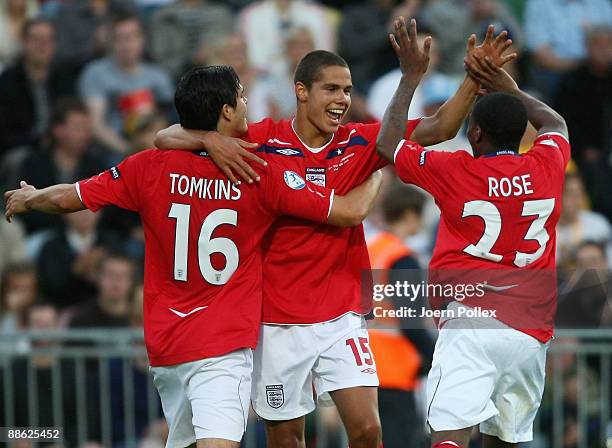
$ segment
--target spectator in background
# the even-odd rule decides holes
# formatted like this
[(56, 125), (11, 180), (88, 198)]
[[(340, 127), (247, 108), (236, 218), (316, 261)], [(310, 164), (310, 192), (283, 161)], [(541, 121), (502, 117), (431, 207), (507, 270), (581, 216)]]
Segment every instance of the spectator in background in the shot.
[(135, 6), (132, 0), (78, 0), (65, 2), (57, 7), (53, 16), (57, 28), (58, 46), (58, 59), (77, 74), (83, 68), (85, 64), (93, 60), (104, 56), (109, 45), (110, 23), (113, 17), (126, 11), (135, 12)]
[(129, 145), (125, 138), (125, 131), (130, 129), (141, 116), (149, 114), (158, 108), (165, 110), (170, 106), (174, 94), (171, 80), (165, 71), (159, 67), (143, 61), (145, 41), (141, 22), (136, 15), (121, 15), (114, 19), (110, 29), (111, 39), (110, 53), (107, 57), (90, 63), (85, 68), (79, 80), (79, 92), (89, 108), (93, 124), (94, 135), (102, 142), (118, 154), (125, 154), (129, 149)]
[(561, 75), (576, 67), (586, 56), (586, 33), (589, 27), (599, 25), (612, 26), (612, 3), (608, 0), (581, 0), (577, 1), (557, 0), (531, 0), (527, 5), (525, 12), (525, 22), (524, 26), (526, 45), (532, 56), (534, 67), (532, 67), (532, 86), (541, 92), (546, 98), (553, 98), (557, 88)]
[[(424, 91), (435, 93), (434, 97), (449, 93), (449, 98), (453, 95), (458, 85), (452, 78), (437, 71), (439, 60), (438, 44), (439, 40), (434, 37), (431, 45), (430, 54), (430, 60), (428, 69), (422, 81), (415, 91), (411, 103), (408, 117), (412, 119), (425, 116), (424, 103)], [(376, 120), (382, 120), (385, 111), (394, 94), (402, 75), (400, 68), (395, 68), (378, 79), (373, 83), (368, 96), (368, 111)], [(420, 27), (418, 37), (419, 45), (423, 45), (424, 40), (430, 33), (424, 27)]]
[(25, 329), (27, 325), (27, 312), (29, 308), (34, 302), (38, 294), (38, 282), (36, 269), (33, 265), (26, 263), (8, 264), (2, 272), (2, 287), (0, 290), (0, 313), (2, 317), (0, 321), (0, 327), (3, 332), (15, 331)]
[[(27, 329), (27, 321), (28, 311), (37, 298), (38, 292), (37, 287), (38, 283), (36, 270), (33, 265), (25, 263), (7, 265), (2, 274), (2, 285), (0, 289), (0, 334), (13, 333)], [(0, 353), (8, 348), (10, 352), (25, 353), (30, 347), (29, 342), (25, 339), (4, 341), (7, 346), (0, 345)]]
[(205, 0), (177, 0), (177, 1), (157, 11), (151, 19), (151, 53), (156, 63), (163, 67), (176, 79), (181, 75), (186, 64), (194, 58), (194, 53), (198, 48), (207, 47), (216, 39), (225, 34), (231, 33), (233, 26), (233, 17), (230, 10), (225, 5)]
[(338, 49), (340, 54), (347, 62), (350, 67), (355, 92), (365, 95), (375, 80), (397, 67), (397, 58), (390, 44), (388, 35), (392, 30), (393, 20), (400, 15), (407, 18), (414, 17), (419, 9), (422, 0), (403, 0), (396, 6), (396, 0), (368, 0), (359, 4), (348, 7), (344, 12), (338, 34)]
[[(51, 138), (50, 147), (40, 151), (34, 151), (24, 160), (18, 178), (38, 188), (42, 188), (59, 183), (71, 183), (83, 178), (87, 178), (100, 172), (107, 168), (107, 164), (102, 157), (104, 151), (94, 143), (91, 127), (91, 121), (86, 108), (79, 100), (65, 99), (57, 104), (51, 118), (50, 131)], [(33, 212), (23, 219), (28, 233), (47, 228), (62, 228), (62, 221), (59, 216)]]
[[(12, 264), (26, 261), (27, 257), (25, 238), (25, 232), (21, 222), (16, 221), (11, 224), (17, 223), (17, 226), (10, 225), (6, 220), (2, 219), (0, 221), (0, 246), (2, 249), (0, 252), (0, 273), (2, 273), (6, 267)], [(0, 291), (2, 287), (2, 277), (0, 274)]]
[[(163, 417), (161, 410), (161, 404), (158, 394), (151, 395), (148, 390), (149, 374), (149, 363), (144, 342), (140, 341), (135, 344), (142, 350), (141, 355), (136, 356), (130, 360), (130, 374), (126, 377), (124, 373), (124, 363), (128, 362), (128, 358), (111, 358), (109, 364), (111, 390), (114, 392), (111, 397), (113, 436), (113, 441), (119, 444), (126, 443), (125, 418), (124, 413), (129, 410), (125, 407), (124, 392), (124, 382), (126, 378), (131, 379), (132, 385), (127, 389), (132, 391), (134, 403), (134, 419), (135, 435), (138, 440), (144, 436), (149, 422), (149, 409), (150, 405), (155, 410), (154, 417)], [(142, 330), (144, 321), (143, 310), (143, 284), (135, 287), (130, 313), (130, 327), (136, 330)], [(153, 403), (148, 402), (153, 399)]]
[(295, 113), (296, 104), (293, 75), (300, 60), (308, 53), (315, 49), (314, 39), (308, 28), (300, 27), (288, 31), (285, 43), (285, 58), (287, 65), (282, 75), (270, 75), (253, 85), (249, 93), (249, 102), (248, 117), (249, 121), (256, 122), (268, 117), (277, 120), (289, 118)]
[[(51, 428), (54, 424), (54, 400), (60, 399), (59, 407), (66, 416), (66, 399), (70, 394), (67, 390), (74, 387), (74, 373), (70, 365), (66, 360), (62, 361), (52, 354), (31, 354), (27, 356), (19, 357), (13, 361), (13, 387), (15, 399), (15, 426), (29, 426), (33, 423), (29, 420), (30, 402), (26, 397), (33, 393), (37, 396), (36, 405), (37, 425)], [(50, 304), (42, 302), (37, 302), (30, 307), (27, 314), (27, 330), (50, 331), (59, 329), (59, 319), (57, 310)], [(36, 339), (31, 342), (34, 349), (51, 348), (57, 345), (57, 341), (41, 339)], [(61, 376), (59, 380), (62, 386), (58, 391), (54, 389), (53, 368), (61, 367)], [(31, 384), (35, 384), (35, 390), (30, 390)], [(60, 390), (65, 391), (61, 396)]]
[(30, 145), (38, 141), (48, 127), (51, 110), (57, 99), (72, 93), (74, 85), (73, 78), (62, 69), (53, 65), (55, 50), (55, 41), (54, 28), (51, 22), (40, 19), (33, 19), (24, 25), (22, 33), (23, 49), (17, 60), (0, 75), (0, 157), (4, 155), (8, 150), (17, 146)]
[(494, 24), (497, 30), (507, 29), (510, 38), (516, 41), (520, 40), (519, 34), (520, 28), (506, 5), (499, 0), (430, 0), (423, 9), (421, 22), (429, 27), (438, 38), (440, 57), (439, 70), (443, 73), (459, 77), (464, 75), (463, 59), (466, 39), (472, 34), (485, 34), (480, 31), (485, 30), (489, 24)]
[(97, 269), (97, 282), (98, 292), (95, 298), (75, 306), (69, 324), (70, 328), (86, 328), (99, 327), (103, 328), (116, 327), (128, 327), (130, 322), (131, 302), (131, 296), (134, 286), (136, 269), (132, 259), (117, 253), (112, 253), (102, 258)]
[(266, 72), (282, 74), (285, 62), (283, 56), (283, 46), (278, 44), (285, 41), (287, 30), (296, 27), (305, 27), (311, 32), (315, 40), (315, 48), (334, 51), (335, 47), (335, 31), (329, 11), (316, 3), (303, 0), (261, 0), (253, 3), (242, 10), (238, 18), (239, 30), (244, 34), (248, 47), (248, 54), (250, 62), (255, 68)]
[[(388, 448), (403, 448), (409, 439), (414, 447), (421, 446), (423, 436), (417, 410), (414, 392), (419, 382), (419, 376), (428, 370), (432, 360), (434, 344), (423, 324), (418, 318), (407, 318), (383, 317), (374, 311), (375, 318), (369, 324), (370, 347), (375, 360), (380, 383), (378, 396), (384, 446)], [(398, 282), (419, 285), (424, 278), (417, 259), (404, 241), (419, 232), (425, 197), (413, 187), (397, 184), (385, 193), (382, 203), (385, 229), (367, 243), (375, 284), (384, 285)], [(389, 310), (407, 306), (415, 310), (418, 316), (426, 305), (423, 296), (412, 301), (394, 297), (387, 297), (376, 303), (376, 307)]]
[(36, 17), (38, 10), (36, 0), (2, 0), (0, 3), (0, 70), (18, 54), (21, 39), (22, 29), (27, 20)]
[(576, 174), (566, 174), (564, 188), (562, 209), (557, 228), (557, 263), (566, 269), (571, 267), (571, 262), (580, 244), (585, 241), (592, 241), (604, 245), (609, 255), (612, 233), (610, 224), (603, 215), (586, 209), (586, 197), (584, 185), (581, 177)]
[(225, 65), (232, 66), (239, 77), (240, 81), (244, 88), (246, 95), (249, 95), (250, 90), (261, 78), (262, 72), (253, 66), (248, 59), (247, 46), (244, 36), (238, 33), (232, 33), (234, 34), (224, 35), (213, 44), (211, 57), (209, 65)]
[(604, 320), (612, 305), (612, 281), (608, 267), (605, 245), (591, 241), (584, 241), (577, 247), (575, 257), (575, 270), (562, 272), (560, 276), (559, 299), (556, 321), (556, 325), (562, 328), (598, 328), (611, 323)]
[(105, 248), (114, 246), (106, 234), (97, 230), (99, 215), (88, 210), (84, 210), (73, 214), (62, 215), (66, 225), (65, 229), (55, 231), (42, 246), (37, 260), (41, 289), (45, 297), (51, 301), (54, 306), (61, 310), (96, 295), (97, 290), (96, 286), (97, 266), (105, 252)]
[(612, 153), (612, 27), (594, 27), (587, 32), (587, 57), (580, 66), (562, 77), (555, 101), (555, 108), (565, 119), (569, 129), (572, 148), (572, 157), (583, 174), (586, 186), (593, 203), (593, 209), (604, 214), (612, 220), (612, 171), (610, 166)]

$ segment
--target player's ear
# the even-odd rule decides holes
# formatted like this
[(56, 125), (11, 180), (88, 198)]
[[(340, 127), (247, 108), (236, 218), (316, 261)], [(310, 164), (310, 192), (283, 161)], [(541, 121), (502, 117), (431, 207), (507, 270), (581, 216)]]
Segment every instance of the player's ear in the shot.
[(294, 87), (296, 96), (299, 102), (303, 102), (307, 101), (308, 95), (308, 90), (306, 86), (301, 82), (297, 82)]
[(227, 120), (230, 121), (232, 120), (234, 113), (234, 108), (228, 104), (224, 104), (222, 108), (222, 117)]

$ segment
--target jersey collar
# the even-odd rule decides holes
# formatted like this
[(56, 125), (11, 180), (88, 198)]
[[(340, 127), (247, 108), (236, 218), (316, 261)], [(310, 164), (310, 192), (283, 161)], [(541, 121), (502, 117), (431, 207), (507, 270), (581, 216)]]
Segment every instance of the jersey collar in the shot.
[(293, 132), (303, 146), (311, 152), (316, 154), (319, 153), (329, 146), (334, 139), (336, 133), (332, 134), (332, 135), (330, 139), (326, 144), (322, 146), (317, 148), (313, 148), (305, 144), (299, 136), (294, 127), (294, 123), (295, 119), (294, 117), (291, 121), (291, 128)]
[(502, 149), (504, 150), (499, 150), (495, 152), (483, 155), (483, 157), (487, 158), (492, 157), (504, 155), (509, 155), (520, 156), (520, 152), (509, 149)]

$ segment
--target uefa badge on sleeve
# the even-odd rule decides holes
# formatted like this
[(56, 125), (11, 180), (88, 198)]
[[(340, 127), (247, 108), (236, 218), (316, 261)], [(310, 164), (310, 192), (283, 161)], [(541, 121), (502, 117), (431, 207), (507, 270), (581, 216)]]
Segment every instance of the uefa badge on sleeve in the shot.
[(280, 408), (284, 403), (284, 394), (283, 385), (266, 385), (266, 392), (267, 402), (269, 406), (275, 409)]

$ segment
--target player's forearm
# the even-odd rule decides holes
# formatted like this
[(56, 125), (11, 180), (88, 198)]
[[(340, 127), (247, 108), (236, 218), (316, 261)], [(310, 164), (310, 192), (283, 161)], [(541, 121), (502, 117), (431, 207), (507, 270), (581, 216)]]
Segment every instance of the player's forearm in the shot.
[(352, 190), (344, 196), (335, 196), (328, 223), (333, 225), (345, 227), (350, 227), (358, 225), (366, 218), (373, 206), (382, 184), (382, 173), (379, 170), (370, 176), (365, 182)]
[(443, 104), (433, 116), (424, 118), (415, 129), (411, 139), (423, 146), (433, 145), (453, 138), (457, 135), (475, 100), (479, 85), (467, 75), (464, 80), (454, 95)]
[(522, 101), (527, 110), (528, 120), (540, 134), (548, 131), (553, 132), (559, 132), (567, 136), (568, 134), (566, 123), (562, 116), (549, 106), (519, 89), (515, 89), (510, 92), (511, 93)]
[(179, 124), (175, 124), (156, 133), (154, 141), (155, 146), (160, 149), (169, 149), (186, 150), (190, 151), (205, 148), (205, 138), (209, 131), (193, 130), (188, 130), (184, 128)]
[(405, 134), (407, 124), (406, 119), (411, 101), (418, 83), (412, 82), (402, 75), (400, 83), (394, 95), (385, 112), (376, 144), (379, 155), (392, 163), (395, 150), (400, 141), (402, 140)]
[(46, 213), (52, 213), (56, 214), (73, 212), (85, 209), (85, 207), (82, 203), (79, 198), (74, 184), (60, 184), (31, 192), (25, 201), (25, 205), (28, 210), (40, 211)]

